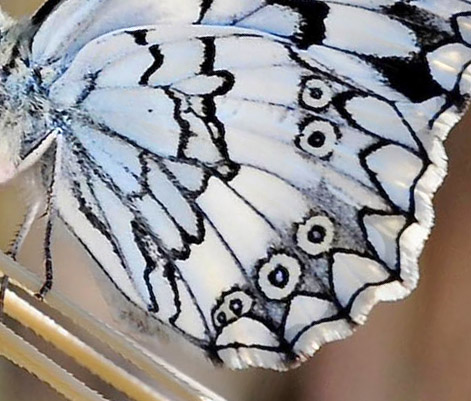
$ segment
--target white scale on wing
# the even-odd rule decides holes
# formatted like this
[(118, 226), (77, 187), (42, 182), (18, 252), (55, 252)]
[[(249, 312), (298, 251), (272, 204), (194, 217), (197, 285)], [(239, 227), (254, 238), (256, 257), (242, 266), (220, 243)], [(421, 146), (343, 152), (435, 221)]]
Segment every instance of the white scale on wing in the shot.
[(405, 211), (409, 211), (411, 207), (411, 201), (410, 188), (412, 188), (423, 167), (423, 163), (421, 159), (410, 152), (401, 147), (393, 145), (389, 145), (380, 148), (367, 156), (366, 163), (370, 170), (375, 174), (376, 178), (393, 203)]
[[(174, 114), (174, 103), (161, 89), (145, 88), (126, 89), (120, 88), (109, 88), (111, 89), (93, 91), (84, 102), (83, 106), (99, 123), (103, 123), (111, 129), (131, 141), (155, 154), (163, 156), (176, 156), (180, 139), (180, 127), (174, 119), (167, 117)], [(128, 110), (133, 110), (132, 114)]]
[[(78, 54), (70, 67), (51, 87), (51, 97), (56, 101), (67, 104), (74, 104), (86, 88), (91, 76), (98, 75), (97, 84), (98, 88), (119, 87), (134, 87), (138, 84), (142, 76), (156, 61), (149, 48), (153, 45), (158, 45), (154, 52), (162, 56), (162, 63), (148, 78), (148, 86), (168, 85), (186, 78), (194, 77), (200, 70), (204, 49), (202, 41), (198, 38), (208, 36), (208, 29), (200, 26), (182, 26), (177, 29), (169, 25), (166, 30), (157, 30), (151, 27), (145, 28), (124, 29), (101, 37), (87, 44)], [(255, 32), (237, 28), (210, 27), (210, 37), (220, 38), (222, 44), (237, 41), (232, 35), (237, 34), (253, 36)], [(144, 43), (136, 44), (136, 38), (141, 33), (145, 39)], [(257, 54), (257, 58), (264, 54), (271, 55), (269, 49)], [(245, 58), (239, 59), (239, 64), (241, 67)], [(260, 47), (260, 43), (256, 42), (257, 46), (252, 48)], [(233, 55), (228, 61), (233, 60)], [(277, 43), (276, 47), (281, 48)]]
[(358, 155), (364, 150), (375, 144), (376, 140), (370, 136), (359, 130), (353, 128), (348, 124), (341, 120), (338, 126), (341, 136), (336, 142), (332, 150), (331, 157), (328, 163), (331, 167), (349, 177), (353, 178), (367, 188), (376, 193), (376, 190), (371, 182), (370, 178), (362, 166)]
[(123, 259), (128, 267), (128, 271), (137, 290), (147, 304), (151, 304), (148, 292), (148, 288), (144, 278), (144, 272), (147, 266), (147, 263), (137, 245), (133, 233), (131, 224), (135, 216), (129, 209), (125, 207), (115, 193), (100, 180), (93, 176), (91, 184), (96, 198), (103, 210), (104, 215), (111, 226), (111, 230), (112, 240), (122, 253)]
[[(195, 296), (197, 302), (203, 312), (206, 321), (213, 322), (212, 309), (223, 292), (238, 286), (241, 287), (246, 286), (247, 281), (243, 272), (235, 259), (210, 223), (206, 220), (205, 225), (205, 241), (200, 244), (193, 245), (190, 257), (186, 260), (176, 262), (183, 279), (187, 282)], [(221, 266), (224, 266), (224, 273), (221, 275)], [(210, 281), (207, 277), (211, 277)], [(211, 325), (215, 329), (212, 322)]]
[(281, 7), (278, 5), (268, 5), (256, 12), (249, 15), (239, 22), (239, 26), (252, 28), (263, 27), (265, 31), (272, 32), (280, 36), (284, 36), (288, 37), (292, 35), (299, 23), (299, 14), (293, 12), (287, 7)]
[(413, 149), (417, 149), (417, 144), (412, 136), (410, 131), (390, 104), (371, 96), (367, 97), (355, 97), (347, 101), (345, 108), (352, 118), (360, 127), (373, 134), (405, 145)]
[[(423, 102), (415, 104), (411, 104), (408, 102), (397, 102), (396, 107), (408, 124), (416, 133), (421, 142), (429, 153), (434, 153), (427, 148), (434, 145), (430, 134), (427, 124), (438, 115), (445, 105), (446, 99), (442, 96), (437, 96)], [(444, 138), (434, 130), (433, 134), (442, 139)]]
[[(148, 78), (146, 84), (153, 87), (166, 86), (174, 84), (186, 79), (193, 77), (199, 73), (204, 51), (203, 43), (198, 40), (190, 40), (186, 39), (178, 42), (158, 44), (154, 51), (151, 47), (142, 47), (130, 57), (125, 57), (109, 66), (101, 72), (97, 82), (98, 87), (117, 86), (123, 86), (125, 87), (134, 86), (139, 83), (144, 72), (150, 68), (156, 61), (157, 56), (160, 58), (158, 67)], [(122, 35), (129, 35), (127, 32)], [(116, 77), (121, 77), (117, 80), (116, 81)], [(147, 40), (151, 40), (150, 36)]]
[(187, 284), (181, 279), (176, 279), (179, 304), (180, 310), (173, 324), (178, 328), (194, 338), (207, 342), (209, 341), (208, 324), (204, 316), (198, 308), (198, 304), (194, 297), (194, 294), (190, 294)]
[(212, 24), (230, 25), (245, 16), (251, 14), (262, 6), (266, 4), (266, 0), (242, 0), (235, 2), (229, 2), (226, 0), (213, 0), (209, 9), (206, 13), (202, 22), (203, 24), (214, 25)]
[[(271, 246), (278, 245), (280, 240), (277, 234), (269, 224), (265, 221), (240, 198), (225, 185), (220, 181), (216, 179), (211, 179), (205, 192), (199, 198), (197, 202), (213, 223), (218, 231), (227, 242), (248, 275), (252, 274), (255, 263), (261, 258), (265, 257), (267, 248)], [(227, 208), (230, 204), (231, 213), (227, 213)]]
[[(335, 254), (332, 267), (332, 274), (333, 286), (338, 299), (342, 306), (350, 308), (350, 315), (353, 320), (362, 323), (366, 317), (369, 310), (378, 300), (390, 300), (399, 297), (404, 292), (400, 284), (396, 281), (386, 284), (390, 277), (386, 269), (377, 262), (371, 259), (365, 258), (358, 255), (339, 252)], [(380, 287), (375, 286), (382, 283), (386, 283)]]
[[(83, 211), (83, 203), (97, 219), (103, 223), (105, 229), (110, 230), (109, 226), (105, 224), (102, 206), (91, 192), (86, 183), (79, 179), (84, 173), (78, 168), (79, 164), (76, 156), (65, 148), (63, 170), (59, 172), (57, 184), (57, 206), (59, 215), (77, 238), (82, 242), (118, 288), (135, 304), (145, 309), (147, 305), (143, 301), (142, 294), (137, 291), (129, 270), (129, 266), (125, 264), (113, 245), (112, 241), (91, 221)], [(78, 185), (79, 195), (75, 192), (74, 185)], [(76, 182), (70, 177), (76, 177)]]
[[(85, 45), (95, 38), (118, 29), (140, 26), (154, 25), (160, 23), (185, 22), (190, 23), (198, 19), (200, 8), (199, 0), (187, 0), (176, 3), (170, 0), (156, 2), (152, 0), (135, 0), (131, 3), (120, 0), (109, 0), (105, 1), (95, 0), (84, 1), (80, 0), (68, 0), (50, 16), (35, 37), (32, 50), (34, 61), (39, 64), (47, 64), (50, 60), (63, 59), (68, 61)], [(64, 24), (65, 19), (68, 23)]]
[[(294, 135), (297, 131), (302, 115), (298, 112), (282, 105), (273, 105), (263, 102), (257, 102), (245, 101), (241, 99), (234, 99), (230, 97), (222, 97), (216, 100), (217, 115), (227, 129), (233, 128), (243, 132), (250, 132), (259, 136), (270, 138), (288, 144), (293, 144)], [(258, 116), (256, 119), (250, 118), (254, 115)]]
[(207, 177), (207, 173), (200, 167), (180, 162), (176, 162), (169, 160), (164, 160), (163, 162), (166, 167), (179, 183), (181, 186), (191, 192), (198, 192), (202, 191), (206, 181)]
[[(300, 155), (292, 145), (287, 145), (273, 139), (252, 134), (229, 127), (226, 132), (226, 139), (228, 146), (230, 158), (238, 163), (269, 171), (274, 174), (285, 179), (300, 188), (306, 188), (314, 189), (319, 185), (323, 175), (324, 166), (316, 165)], [(282, 154), (282, 162), (279, 161)]]
[(309, 212), (313, 207), (312, 201), (302, 194), (299, 190), (273, 175), (250, 167), (242, 167), (236, 178), (231, 181), (230, 186), (241, 196), (253, 205), (257, 210), (261, 210), (271, 223), (282, 232), (290, 229), (291, 222), (301, 221)]
[(429, 62), (430, 68), (435, 80), (443, 87), (449, 90), (453, 89), (460, 79), (463, 92), (471, 88), (471, 73), (467, 68), (463, 74), (463, 69), (469, 66), (469, 61), (471, 58), (471, 50), (470, 48), (459, 43), (446, 45), (428, 54), (427, 58)]
[[(256, 366), (262, 364), (266, 361), (273, 366), (283, 366), (283, 355), (278, 352), (279, 346), (279, 342), (275, 335), (262, 323), (256, 320), (245, 318), (241, 318), (223, 330), (222, 334), (218, 337), (216, 345), (221, 348), (217, 354), (227, 363), (233, 364), (235, 368), (243, 368), (248, 362)], [(247, 348), (243, 347), (236, 349), (232, 345), (237, 342), (248, 346)]]
[(155, 162), (149, 160), (147, 164), (149, 169), (149, 171), (146, 176), (150, 191), (162, 204), (168, 212), (188, 234), (197, 237), (199, 234), (199, 224), (195, 209), (172, 182), (169, 178), (159, 167)]
[(370, 90), (390, 100), (403, 100), (407, 99), (403, 95), (396, 91), (388, 85), (384, 76), (376, 69), (364, 61), (355, 56), (339, 50), (319, 45), (313, 45), (308, 49), (308, 53), (311, 59), (315, 60), (316, 64), (326, 67), (332, 73), (341, 76), (346, 82), (350, 82), (354, 85), (365, 90)]
[[(340, 338), (339, 336), (351, 331), (349, 324), (342, 319), (333, 319), (338, 313), (338, 308), (330, 301), (313, 296), (301, 295), (297, 295), (291, 302), (287, 314), (285, 330), (285, 338), (290, 342), (295, 341), (294, 349), (301, 353), (304, 350), (316, 350), (327, 341), (332, 341)], [(306, 327), (305, 322), (311, 322), (312, 328)]]
[[(76, 124), (73, 128), (80, 138), (80, 143), (96, 164), (108, 166), (107, 172), (117, 186), (125, 193), (139, 192), (141, 189), (141, 184), (137, 180), (143, 170), (139, 162), (139, 152), (132, 146), (122, 141), (116, 139), (113, 135), (103, 135), (103, 132), (89, 126)], [(116, 158), (117, 153), (122, 157)]]
[[(391, 56), (402, 57), (407, 56), (419, 50), (416, 44), (416, 38), (413, 32), (404, 25), (383, 15), (356, 7), (333, 4), (329, 4), (329, 14), (326, 20), (326, 38), (322, 44), (340, 49), (368, 55), (374, 55), (380, 57)], [(361, 23), (346, 23), (344, 21), (361, 21)], [(372, 31), (373, 26), (375, 32), (381, 32), (381, 35), (375, 35)]]
[(172, 251), (183, 252), (187, 245), (184, 241), (177, 225), (178, 220), (172, 219), (173, 216), (160, 204), (148, 195), (146, 195), (135, 201), (136, 206), (143, 216), (147, 221), (152, 232), (158, 233), (157, 237), (161, 240), (162, 244), (167, 250)]
[(282, 66), (267, 66), (253, 69), (235, 70), (231, 73), (234, 75), (235, 83), (233, 88), (230, 93), (230, 98), (237, 98), (255, 102), (262, 101), (269, 103), (288, 105), (293, 107), (296, 104), (298, 95), (298, 88), (300, 77), (300, 72), (298, 68), (293, 68)]
[(471, 5), (467, 1), (459, 0), (438, 1), (432, 0), (411, 0), (411, 5), (415, 6), (421, 9), (429, 11), (445, 19), (447, 19), (456, 14), (463, 12), (471, 11)]
[[(284, 43), (274, 42), (261, 35), (257, 36), (251, 31), (251, 36), (247, 34), (245, 37), (229, 36), (217, 38), (215, 42), (216, 48), (214, 67), (217, 70), (226, 69), (230, 71), (241, 69), (245, 70), (256, 69), (256, 67), (290, 65), (294, 68), (298, 68), (295, 62), (289, 57), (289, 52)], [(243, 45), (243, 52), (235, 52), (233, 49)], [(240, 33), (246, 33), (243, 29)]]
[(400, 232), (406, 225), (406, 218), (401, 215), (392, 215), (370, 214), (363, 217), (363, 222), (365, 226), (368, 241), (371, 243), (381, 260), (391, 269), (396, 270), (400, 261), (398, 259), (398, 244), (396, 239), (399, 237)]

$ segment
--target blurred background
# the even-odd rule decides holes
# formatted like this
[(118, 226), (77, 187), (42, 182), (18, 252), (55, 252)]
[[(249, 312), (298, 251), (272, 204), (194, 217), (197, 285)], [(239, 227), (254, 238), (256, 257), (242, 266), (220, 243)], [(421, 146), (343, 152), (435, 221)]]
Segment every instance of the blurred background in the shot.
[[(446, 146), (450, 160), (449, 175), (435, 199), (436, 213), (436, 226), (421, 259), (421, 279), (418, 289), (404, 301), (376, 306), (365, 326), (349, 339), (325, 346), (309, 361), (296, 370), (286, 373), (279, 373), (263, 371), (235, 372), (214, 368), (200, 358), (194, 358), (181, 351), (181, 344), (174, 344), (169, 340), (146, 340), (155, 351), (193, 377), (232, 401), (445, 401), (471, 401), (471, 139), (471, 115), (468, 115), (450, 136)], [(85, 309), (95, 311), (104, 321), (117, 325), (90, 271), (88, 258), (63, 229), (56, 237), (57, 265), (65, 268), (56, 269), (58, 288)], [(0, 401), (56, 401), (63, 400), (56, 393), (27, 373), (0, 358)], [(0, 245), (4, 249), (19, 220), (22, 211), (17, 189), (13, 186), (0, 189)], [(40, 4), (41, 0), (0, 0), (0, 5), (14, 16), (24, 16), (31, 12)], [(40, 244), (33, 240), (39, 236), (41, 228), (40, 223), (30, 237), (20, 260), (24, 265), (38, 267)], [(126, 400), (123, 396), (114, 392), (98, 381), (95, 387), (115, 401)], [(76, 374), (92, 384), (95, 380), (79, 369)], [(39, 348), (53, 354), (46, 344), (36, 343)], [(67, 365), (70, 361), (58, 355), (57, 358)], [(17, 327), (28, 338), (28, 330)]]

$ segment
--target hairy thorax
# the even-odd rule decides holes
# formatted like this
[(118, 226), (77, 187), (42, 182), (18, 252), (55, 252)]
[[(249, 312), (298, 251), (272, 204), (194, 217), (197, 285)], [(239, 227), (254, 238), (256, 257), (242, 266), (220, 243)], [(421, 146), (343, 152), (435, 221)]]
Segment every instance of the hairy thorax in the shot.
[(53, 142), (53, 133), (57, 125), (57, 119), (54, 115), (53, 109), (42, 88), (40, 78), (30, 66), (28, 40), (15, 35), (15, 27), (11, 27), (8, 31), (3, 33), (0, 45), (0, 184), (8, 182), (21, 172), (36, 164)]

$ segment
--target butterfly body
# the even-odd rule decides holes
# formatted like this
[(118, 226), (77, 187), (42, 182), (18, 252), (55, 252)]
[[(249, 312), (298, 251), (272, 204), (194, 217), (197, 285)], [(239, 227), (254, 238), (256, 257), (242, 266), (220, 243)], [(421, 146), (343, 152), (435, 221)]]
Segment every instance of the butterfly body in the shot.
[(44, 248), (47, 281), (40, 294), (46, 295), (53, 283), (52, 238), (56, 222), (62, 220), (127, 301), (148, 313), (148, 317), (170, 327), (203, 350), (213, 359), (232, 367), (261, 366), (280, 369), (298, 364), (323, 344), (349, 335), (377, 301), (403, 298), (417, 285), (417, 260), (432, 223), (431, 199), (445, 172), (441, 141), (465, 110), (469, 98), (468, 3), (452, 0), (455, 9), (441, 9), (439, 1), (277, 1), (237, 2), (229, 0), (177, 1), (68, 0), (47, 2), (26, 26), (12, 25), (2, 46), (3, 90), (0, 143), (0, 181), (6, 181), (28, 167), (39, 165), (47, 204), (47, 224)]
[(1, 51), (0, 56), (1, 75), (0, 94), (1, 101), (0, 116), (0, 124), (2, 132), (0, 139), (0, 182), (4, 183), (12, 179), (18, 174), (36, 164), (51, 145), (51, 140), (44, 141), (57, 126), (53, 116), (58, 114), (42, 88), (39, 78), (34, 73), (29, 64), (29, 53), (24, 39), (18, 26), (11, 26), (11, 22), (5, 19), (5, 25), (0, 28), (2, 32), (0, 42)]

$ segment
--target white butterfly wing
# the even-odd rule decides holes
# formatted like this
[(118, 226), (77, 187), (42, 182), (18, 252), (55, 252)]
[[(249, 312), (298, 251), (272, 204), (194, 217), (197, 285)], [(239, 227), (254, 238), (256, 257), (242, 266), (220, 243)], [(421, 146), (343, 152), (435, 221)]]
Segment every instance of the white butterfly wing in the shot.
[[(325, 342), (346, 337), (378, 301), (401, 298), (417, 285), (417, 260), (432, 223), (431, 198), (445, 174), (441, 141), (464, 111), (468, 61), (467, 2), (453, 1), (461, 17), (443, 16), (437, 1), (407, 3), (390, 1), (308, 2), (237, 2), (218, 0), (202, 2), (67, 1), (51, 5), (52, 14), (35, 18), (42, 23), (33, 41), (32, 59), (44, 75), (50, 98), (69, 118), (58, 146), (61, 162), (56, 174), (54, 201), (59, 215), (127, 298), (207, 351), (208, 355), (233, 367), (258, 366), (280, 368), (300, 362)], [(58, 21), (70, 20), (57, 32)]]
[[(41, 64), (59, 60), (68, 61), (89, 41), (102, 35), (118, 29), (149, 25), (176, 24), (196, 24), (216, 26), (236, 26), (274, 34), (296, 43), (299, 47), (306, 48), (316, 44), (321, 44), (333, 48), (378, 56), (406, 56), (418, 49), (413, 31), (405, 25), (377, 12), (383, 6), (392, 6), (395, 2), (390, 0), (380, 1), (331, 2), (288, 0), (268, 1), (264, 0), (248, 1), (210, 0), (180, 0), (176, 2), (172, 0), (138, 0), (131, 2), (124, 0), (48, 0), (33, 18), (33, 23), (39, 27), (32, 44), (32, 54), (35, 61)], [(344, 24), (350, 20), (362, 20), (363, 24)], [(382, 35), (373, 35), (374, 31), (382, 31)], [(62, 24), (65, 19), (68, 23)]]

